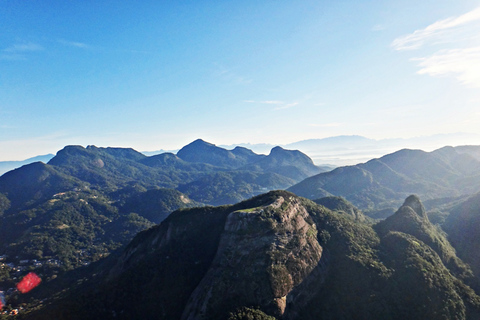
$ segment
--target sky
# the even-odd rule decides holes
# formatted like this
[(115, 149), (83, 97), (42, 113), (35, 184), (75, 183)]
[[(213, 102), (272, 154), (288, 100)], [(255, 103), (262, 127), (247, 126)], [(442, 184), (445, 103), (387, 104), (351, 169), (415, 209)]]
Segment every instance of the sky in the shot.
[(140, 151), (177, 149), (198, 138), (220, 145), (243, 143), (285, 144), (307, 139), (316, 139), (340, 135), (361, 135), (372, 139), (405, 138), (462, 132), (480, 134), (480, 1), (461, 0), (335, 1), (231, 0), (161, 1), (30, 1), (0, 0), (0, 161), (17, 160), (58, 151), (67, 145), (131, 147)]

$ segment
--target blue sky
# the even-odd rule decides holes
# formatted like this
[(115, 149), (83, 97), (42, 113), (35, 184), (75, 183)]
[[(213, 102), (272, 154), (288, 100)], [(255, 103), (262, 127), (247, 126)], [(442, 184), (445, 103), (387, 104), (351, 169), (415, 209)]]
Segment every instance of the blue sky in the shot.
[(375, 139), (390, 138), (406, 138), (443, 133), (465, 132), (480, 134), (480, 1), (459, 0), (391, 1), (56, 1), (0, 1), (0, 160), (18, 160), (41, 154), (54, 153), (67, 144), (132, 147), (141, 151), (179, 148), (199, 137), (216, 144), (257, 143), (285, 144), (295, 141), (341, 135), (360, 135)]

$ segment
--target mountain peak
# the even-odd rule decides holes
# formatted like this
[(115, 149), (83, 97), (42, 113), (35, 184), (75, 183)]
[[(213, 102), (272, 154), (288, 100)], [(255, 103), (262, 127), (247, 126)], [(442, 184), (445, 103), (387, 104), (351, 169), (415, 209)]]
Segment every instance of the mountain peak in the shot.
[(278, 152), (285, 151), (287, 150), (279, 146), (277, 146), (271, 149), (271, 153), (272, 153)]
[(216, 145), (211, 143), (210, 143), (204, 140), (199, 138), (192, 142), (188, 145), (186, 146), (194, 145), (198, 146), (199, 145), (211, 146), (213, 147)]
[(182, 148), (177, 152), (177, 155), (182, 159), (182, 155), (190, 151), (204, 150), (215, 149), (224, 149), (215, 146), (214, 144), (207, 142), (201, 139), (198, 139), (188, 144)]
[(244, 161), (241, 159), (237, 159), (236, 155), (232, 152), (205, 141), (201, 139), (198, 139), (180, 149), (177, 153), (177, 156), (181, 159), (188, 162), (204, 163), (213, 165), (215, 166), (233, 168), (238, 167), (244, 164)]
[(410, 207), (418, 216), (422, 218), (426, 218), (427, 217), (425, 209), (421, 201), (418, 196), (414, 195), (409, 195), (411, 196), (407, 197), (402, 207)]

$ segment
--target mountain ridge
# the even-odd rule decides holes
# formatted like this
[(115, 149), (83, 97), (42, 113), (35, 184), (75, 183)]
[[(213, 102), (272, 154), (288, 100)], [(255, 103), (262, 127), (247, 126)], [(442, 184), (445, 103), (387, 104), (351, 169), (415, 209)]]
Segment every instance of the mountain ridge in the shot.
[[(390, 207), (400, 205), (402, 200), (410, 194), (417, 194), (425, 200), (472, 194), (480, 190), (480, 177), (478, 173), (480, 168), (480, 161), (466, 152), (457, 152), (454, 147), (447, 147), (428, 152), (417, 150), (403, 149), (376, 159), (353, 166), (340, 167), (333, 170), (310, 177), (288, 189), (296, 194), (312, 199), (333, 195), (344, 197), (361, 209), (369, 211), (381, 210)], [(480, 146), (468, 148), (471, 153), (478, 152)]]

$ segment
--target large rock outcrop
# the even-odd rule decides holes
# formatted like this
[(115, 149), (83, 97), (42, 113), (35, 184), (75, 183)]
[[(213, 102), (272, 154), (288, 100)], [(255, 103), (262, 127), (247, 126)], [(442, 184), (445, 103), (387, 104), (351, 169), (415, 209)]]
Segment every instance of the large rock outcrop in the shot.
[(182, 319), (203, 319), (206, 314), (209, 319), (221, 317), (221, 310), (248, 305), (259, 306), (277, 316), (282, 316), (285, 312), (288, 300), (293, 299), (292, 290), (306, 278), (318, 264), (322, 255), (322, 249), (317, 240), (317, 229), (308, 213), (298, 200), (278, 197), (273, 203), (255, 208), (234, 211), (228, 215), (217, 253), (208, 272), (193, 293), (183, 314)]

